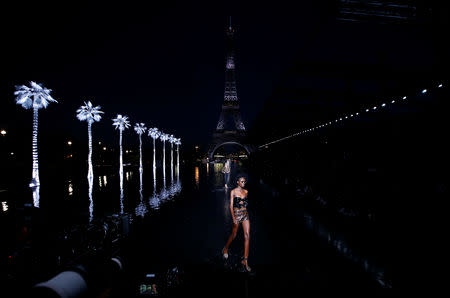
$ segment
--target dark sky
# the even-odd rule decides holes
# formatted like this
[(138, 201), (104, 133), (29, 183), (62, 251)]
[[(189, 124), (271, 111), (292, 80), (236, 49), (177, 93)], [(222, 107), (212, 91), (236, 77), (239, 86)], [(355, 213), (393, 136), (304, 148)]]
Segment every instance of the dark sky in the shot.
[[(244, 123), (250, 127), (265, 99), (271, 95), (272, 89), (296, 59), (328, 61), (377, 62), (377, 53), (387, 53), (386, 60), (399, 65), (416, 65), (426, 68), (438, 63), (439, 51), (427, 29), (420, 26), (408, 29), (360, 31), (337, 26), (333, 21), (333, 1), (299, 1), (295, 6), (276, 1), (265, 5), (260, 2), (237, 4), (232, 1), (201, 3), (181, 1), (168, 1), (163, 4), (137, 4), (131, 1), (115, 4), (108, 2), (93, 4), (74, 1), (69, 4), (33, 4), (18, 2), (7, 8), (2, 8), (1, 26), (2, 46), (0, 95), (2, 99), (0, 125), (17, 134), (30, 135), (33, 115), (14, 103), (14, 86), (34, 80), (53, 90), (53, 95), (59, 102), (40, 112), (40, 133), (71, 138), (85, 142), (86, 124), (75, 119), (75, 111), (86, 99), (102, 106), (105, 118), (94, 126), (94, 138), (113, 144), (117, 137), (110, 120), (118, 113), (128, 115), (133, 123), (144, 122), (182, 138), (184, 144), (207, 144), (217, 123), (223, 98), (224, 80), (225, 38), (224, 31), (230, 14), (237, 29), (236, 51), (237, 85)], [(135, 133), (130, 130), (124, 142), (138, 142)]]

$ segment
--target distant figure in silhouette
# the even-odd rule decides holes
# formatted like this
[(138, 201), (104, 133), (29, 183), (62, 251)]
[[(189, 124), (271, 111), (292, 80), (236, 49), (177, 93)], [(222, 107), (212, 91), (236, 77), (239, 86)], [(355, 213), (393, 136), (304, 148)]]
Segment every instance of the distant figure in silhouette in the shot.
[(238, 176), (237, 183), (237, 187), (232, 190), (230, 194), (230, 210), (233, 222), (232, 232), (228, 239), (226, 244), (222, 251), (223, 256), (226, 260), (228, 257), (228, 249), (232, 242), (236, 236), (239, 225), (241, 223), (243, 228), (244, 236), (244, 255), (241, 263), (245, 271), (250, 272), (251, 270), (248, 264), (249, 247), (250, 233), (250, 222), (247, 210), (248, 201), (247, 200), (248, 194), (248, 190), (244, 189), (246, 184), (246, 179), (242, 176)]
[(231, 167), (231, 160), (229, 159), (227, 159), (223, 168), (222, 171), (224, 175), (225, 184), (224, 187), (227, 188), (228, 188), (229, 179), (230, 175)]

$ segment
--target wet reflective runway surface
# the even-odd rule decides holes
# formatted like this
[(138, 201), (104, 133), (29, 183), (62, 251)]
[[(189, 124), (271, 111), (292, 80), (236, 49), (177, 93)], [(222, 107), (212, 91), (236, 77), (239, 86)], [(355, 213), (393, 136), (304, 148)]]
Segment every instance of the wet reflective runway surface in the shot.
[[(240, 226), (237, 237), (230, 246), (228, 261), (223, 259), (221, 251), (231, 231), (232, 222), (229, 209), (230, 189), (224, 188), (222, 164), (201, 164), (191, 167), (182, 167), (179, 172), (153, 180), (150, 170), (145, 172), (141, 183), (138, 170), (125, 170), (125, 182), (123, 196), (118, 188), (118, 177), (112, 174), (96, 176), (92, 201), (88, 195), (88, 187), (82, 179), (65, 181), (62, 201), (46, 201), (46, 191), (41, 191), (40, 213), (48, 218), (40, 223), (40, 240), (33, 243), (36, 249), (33, 253), (41, 265), (29, 264), (30, 272), (50, 274), (55, 272), (51, 270), (44, 271), (42, 263), (52, 263), (54, 268), (63, 263), (64, 257), (55, 245), (64, 231), (76, 223), (83, 224), (93, 223), (109, 215), (124, 216), (129, 219), (129, 228), (120, 252), (124, 262), (126, 274), (120, 282), (124, 285), (115, 293), (118, 297), (124, 294), (138, 296), (148, 274), (155, 274), (158, 280), (154, 283), (161, 288), (172, 288), (176, 296), (189, 294), (223, 296), (255, 297), (266, 294), (278, 294), (293, 291), (321, 291), (326, 290), (365, 294), (376, 292), (383, 293), (392, 287), (391, 273), (386, 256), (366, 249), (349, 236), (348, 226), (325, 221), (305, 210), (298, 198), (286, 196), (265, 183), (243, 165), (236, 162), (232, 165), (231, 182), (240, 173), (244, 173), (248, 178), (250, 229), (250, 246), (249, 263), (253, 273), (242, 273), (240, 262), (243, 252), (243, 234)], [(170, 269), (176, 272), (177, 283), (168, 283), (167, 273)], [(34, 275), (31, 280), (40, 280)]]
[(184, 285), (183, 291), (192, 293), (208, 295), (254, 297), (266, 294), (279, 294), (294, 291), (338, 291), (365, 294), (377, 292), (381, 293), (392, 286), (383, 262), (378, 263), (365, 252), (351, 246), (351, 239), (347, 241), (345, 235), (321, 222), (302, 208), (295, 199), (280, 196), (275, 190), (234, 162), (230, 179), (234, 180), (238, 173), (243, 173), (248, 177), (250, 228), (250, 246), (249, 263), (252, 269), (252, 274), (242, 273), (240, 262), (243, 252), (243, 234), (241, 226), (229, 250), (229, 260), (222, 259), (221, 251), (231, 231), (232, 222), (229, 207), (230, 189), (224, 189), (220, 164), (200, 165), (192, 169), (191, 183), (187, 181), (183, 183), (182, 198), (173, 202), (171, 206), (162, 207), (157, 214), (136, 221), (127, 249), (127, 254), (134, 257), (130, 262), (136, 275), (133, 279), (138, 280), (146, 274), (154, 272), (163, 272), (170, 268), (180, 270)]

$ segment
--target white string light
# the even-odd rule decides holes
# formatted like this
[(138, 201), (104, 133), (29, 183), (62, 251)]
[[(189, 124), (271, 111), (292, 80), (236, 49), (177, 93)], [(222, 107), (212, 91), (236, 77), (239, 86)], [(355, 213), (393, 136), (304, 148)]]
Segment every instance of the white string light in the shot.
[[(329, 121), (329, 122), (307, 129), (305, 129), (300, 132), (294, 134), (268, 143), (263, 145), (259, 146), (259, 148), (263, 148), (263, 147), (267, 148), (267, 146), (293, 137), (295, 136), (302, 135), (304, 134), (326, 126), (331, 125), (333, 121)], [(345, 115), (347, 116), (340, 117), (334, 120), (335, 124), (339, 121), (343, 121), (345, 119), (352, 118), (355, 116), (359, 116), (359, 112), (354, 113), (356, 114)], [(422, 89), (420, 93), (425, 94), (429, 91), (426, 89)], [(371, 110), (376, 111), (377, 110), (377, 106), (373, 106)], [(387, 107), (386, 103), (383, 103), (379, 106), (383, 107)], [(438, 88), (442, 88), (443, 84), (441, 83), (437, 85)], [(407, 98), (407, 96), (403, 96), (401, 99), (405, 101)], [(370, 108), (366, 108), (364, 112), (370, 112)], [(391, 102), (393, 105), (396, 101), (394, 98)]]

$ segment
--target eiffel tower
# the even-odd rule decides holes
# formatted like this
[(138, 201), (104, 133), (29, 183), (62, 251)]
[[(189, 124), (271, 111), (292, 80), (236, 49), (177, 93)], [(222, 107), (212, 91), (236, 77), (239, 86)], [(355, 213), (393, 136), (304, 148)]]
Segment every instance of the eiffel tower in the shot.
[(239, 145), (245, 149), (248, 154), (251, 152), (250, 145), (244, 143), (247, 135), (245, 127), (241, 117), (235, 79), (234, 38), (235, 30), (231, 24), (231, 16), (230, 18), (230, 22), (226, 32), (227, 40), (226, 41), (227, 50), (225, 70), (225, 82), (224, 99), (218, 123), (211, 142), (208, 152), (208, 158), (212, 161), (214, 152), (220, 147), (224, 145), (231, 144)]

